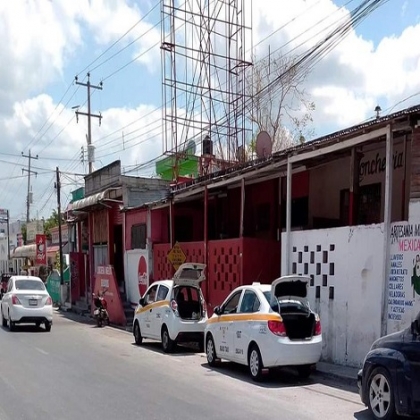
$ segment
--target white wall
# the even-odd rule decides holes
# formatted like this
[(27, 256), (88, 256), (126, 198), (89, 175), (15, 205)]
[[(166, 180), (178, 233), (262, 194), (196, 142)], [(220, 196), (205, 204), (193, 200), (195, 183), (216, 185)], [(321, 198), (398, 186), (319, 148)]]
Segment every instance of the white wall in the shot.
[[(383, 225), (370, 225), (320, 230), (299, 231), (291, 233), (292, 261), (295, 273), (314, 275), (314, 285), (309, 287), (309, 298), (311, 305), (320, 316), (323, 330), (323, 359), (334, 363), (352, 366), (360, 366), (372, 343), (380, 336), (381, 326), (381, 298), (384, 285), (383, 276)], [(282, 274), (286, 274), (285, 247), (285, 233), (283, 233), (282, 244)], [(320, 299), (315, 298), (316, 286), (320, 286)], [(329, 299), (329, 287), (334, 289), (334, 299)], [(323, 285), (324, 280), (327, 285)]]
[(144, 293), (149, 284), (149, 275), (150, 269), (149, 256), (149, 252), (146, 250), (135, 249), (126, 251), (124, 260), (125, 268), (125, 279), (128, 301), (136, 305), (140, 298), (140, 290)]

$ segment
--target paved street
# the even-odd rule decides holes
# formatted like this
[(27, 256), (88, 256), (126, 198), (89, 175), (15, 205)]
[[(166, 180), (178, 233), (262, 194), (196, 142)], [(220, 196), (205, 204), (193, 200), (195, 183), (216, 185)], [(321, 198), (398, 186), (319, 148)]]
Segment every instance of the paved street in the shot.
[(14, 333), (0, 328), (0, 420), (66, 420), (85, 419), (94, 420), (121, 419), (180, 420), (279, 419), (283, 420), (296, 419), (370, 419), (361, 403), (355, 389), (348, 389), (318, 377), (300, 383), (294, 374), (287, 372), (270, 376), (264, 384), (251, 383), (245, 368), (226, 363), (214, 370), (208, 368), (204, 355), (183, 349), (172, 355), (162, 355), (159, 344), (150, 342), (141, 347), (135, 347), (130, 333), (107, 327), (100, 330), (91, 324), (77, 322), (57, 312), (51, 334), (32, 327), (21, 327)]

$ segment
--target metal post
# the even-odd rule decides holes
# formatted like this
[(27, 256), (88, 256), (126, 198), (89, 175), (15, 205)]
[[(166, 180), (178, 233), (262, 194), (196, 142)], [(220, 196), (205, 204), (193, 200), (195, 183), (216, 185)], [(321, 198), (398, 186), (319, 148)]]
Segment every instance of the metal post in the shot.
[(240, 217), (240, 238), (244, 237), (243, 236), (244, 230), (244, 221), (245, 201), (245, 180), (246, 179), (242, 178), (241, 183), (241, 198)]
[(60, 174), (59, 169), (60, 168), (56, 167), (56, 179), (57, 199), (57, 203), (58, 221), (58, 225), (59, 231), (58, 229), (59, 239), (59, 250), (60, 272), (60, 284), (62, 285), (64, 284), (63, 277), (63, 261), (62, 242), (62, 238), (61, 215), (61, 195)]
[(391, 220), (392, 208), (392, 171), (393, 165), (392, 158), (393, 150), (391, 124), (387, 126), (386, 143), (386, 161), (385, 184), (384, 215), (384, 231), (383, 254), (384, 258), (383, 267), (383, 282), (382, 301), (381, 334), (383, 336), (387, 334), (388, 306), (388, 296), (389, 274), (390, 239)]
[(286, 268), (286, 272), (283, 274), (290, 275), (291, 265), (291, 219), (292, 213), (291, 215), (292, 202), (291, 204), (292, 198), (292, 164), (288, 159), (287, 166), (287, 177), (286, 206)]
[(7, 271), (9, 274), (10, 270), (10, 235), (9, 214), (9, 210), (6, 210), (7, 222), (7, 244), (8, 260), (7, 267), (8, 269)]

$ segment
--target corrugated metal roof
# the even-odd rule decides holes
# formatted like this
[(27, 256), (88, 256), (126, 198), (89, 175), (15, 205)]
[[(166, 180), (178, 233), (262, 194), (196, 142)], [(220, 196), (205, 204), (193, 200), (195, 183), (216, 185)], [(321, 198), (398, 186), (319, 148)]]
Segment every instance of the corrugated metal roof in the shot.
[(284, 159), (291, 154), (302, 153), (315, 147), (325, 147), (342, 139), (358, 135), (364, 132), (373, 130), (385, 125), (391, 121), (404, 117), (420, 113), (420, 104), (379, 118), (373, 119), (362, 123), (301, 144), (273, 153), (273, 155), (267, 158), (258, 159), (233, 166), (230, 168), (207, 175), (196, 178), (190, 182), (177, 185), (171, 187), (171, 193), (174, 194), (194, 187), (207, 185), (209, 181), (216, 182), (227, 178), (259, 169), (280, 161)]

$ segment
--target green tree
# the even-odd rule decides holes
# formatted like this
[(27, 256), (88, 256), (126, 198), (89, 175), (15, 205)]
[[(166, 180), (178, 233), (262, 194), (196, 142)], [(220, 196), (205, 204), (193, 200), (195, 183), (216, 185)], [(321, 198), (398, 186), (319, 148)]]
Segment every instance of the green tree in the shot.
[(53, 213), (44, 221), (44, 234), (48, 237), (46, 238), (51, 239), (51, 234), (50, 230), (55, 227), (58, 226), (59, 221), (58, 217), (59, 217), (57, 212), (55, 209), (51, 212)]

